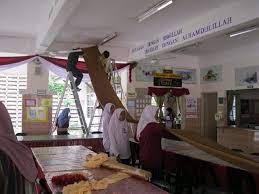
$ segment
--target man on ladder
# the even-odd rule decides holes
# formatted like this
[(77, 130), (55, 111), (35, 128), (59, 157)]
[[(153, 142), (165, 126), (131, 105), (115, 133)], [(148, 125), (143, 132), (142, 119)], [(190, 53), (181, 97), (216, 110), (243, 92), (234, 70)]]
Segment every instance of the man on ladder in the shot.
[[(80, 101), (79, 96), (77, 92), (81, 90), (78, 87), (80, 84), (82, 80), (83, 76), (82, 72), (78, 69), (77, 69), (76, 65), (78, 62), (79, 56), (81, 56), (84, 54), (82, 50), (74, 49), (73, 50), (73, 51), (69, 53), (67, 67), (68, 74), (66, 80), (64, 90), (60, 99), (55, 116), (53, 127), (54, 128), (52, 132), (57, 128), (54, 127), (56, 124), (59, 112), (61, 108), (65, 93), (68, 86), (68, 82), (70, 81), (71, 87), (75, 102), (82, 129), (84, 133), (89, 133), (85, 119), (82, 107)], [(74, 82), (74, 77), (76, 77), (76, 79)]]
[(80, 56), (82, 56), (84, 54), (83, 51), (78, 51), (80, 52), (73, 52), (69, 53), (68, 58), (68, 63), (66, 68), (69, 73), (70, 70), (75, 78), (76, 78), (75, 83), (77, 91), (78, 91), (82, 90), (81, 89), (77, 87), (79, 86), (81, 82), (83, 77), (83, 73), (78, 69), (77, 70), (76, 64), (78, 63), (79, 57)]

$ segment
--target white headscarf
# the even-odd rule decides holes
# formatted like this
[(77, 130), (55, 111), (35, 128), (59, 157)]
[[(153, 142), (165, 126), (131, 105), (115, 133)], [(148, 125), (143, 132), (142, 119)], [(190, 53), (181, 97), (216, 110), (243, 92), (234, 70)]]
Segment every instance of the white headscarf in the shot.
[(112, 115), (111, 111), (111, 107), (115, 105), (111, 103), (107, 103), (104, 108), (103, 115), (102, 114), (103, 120), (102, 124), (103, 122), (103, 127), (105, 127), (109, 125), (110, 119)]
[(109, 127), (109, 132), (111, 127), (112, 129), (112, 130), (116, 131), (122, 128), (127, 128), (127, 121), (125, 117), (125, 120), (121, 121), (119, 120), (120, 114), (124, 111), (125, 111), (124, 109), (120, 108), (119, 108), (115, 110), (110, 120)]
[(102, 119), (103, 133), (103, 145), (106, 152), (109, 152), (110, 146), (110, 142), (109, 138), (108, 129), (109, 123), (112, 115), (111, 111), (111, 107), (115, 105), (111, 103), (107, 103), (104, 108), (103, 114), (102, 117), (103, 121)]
[(137, 128), (137, 135), (136, 137), (139, 141), (140, 135), (141, 133), (146, 126), (148, 124), (152, 122), (154, 122), (158, 123), (158, 122), (155, 118), (156, 113), (158, 109), (158, 107), (151, 105), (149, 105), (145, 107), (141, 115)]
[(111, 142), (110, 149), (110, 154), (115, 156), (120, 155), (120, 158), (123, 159), (128, 159), (130, 156), (129, 140), (128, 133), (128, 127), (126, 118), (122, 121), (119, 120), (120, 114), (125, 110), (121, 108), (119, 108), (115, 110), (112, 116), (109, 124), (109, 128), (108, 133), (109, 131), (110, 144)]

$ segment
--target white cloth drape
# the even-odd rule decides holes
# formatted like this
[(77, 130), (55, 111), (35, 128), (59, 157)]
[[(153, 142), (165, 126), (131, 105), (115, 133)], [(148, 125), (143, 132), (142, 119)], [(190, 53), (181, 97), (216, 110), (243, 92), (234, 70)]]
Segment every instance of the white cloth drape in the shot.
[[(41, 57), (38, 57), (41, 63), (45, 66), (52, 72), (60, 77), (64, 79), (66, 79), (67, 75), (67, 73), (66, 69), (60, 67), (56, 65), (55, 65), (52, 63)], [(83, 78), (82, 81), (84, 82), (88, 82), (86, 83), (90, 82), (90, 78), (88, 74), (83, 74)]]

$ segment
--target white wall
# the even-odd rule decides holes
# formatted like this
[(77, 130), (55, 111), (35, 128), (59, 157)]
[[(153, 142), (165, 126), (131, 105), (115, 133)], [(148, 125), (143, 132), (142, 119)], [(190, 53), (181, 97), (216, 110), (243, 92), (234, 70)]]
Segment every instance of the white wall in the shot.
[[(255, 66), (259, 66), (259, 39), (247, 44), (242, 45), (241, 43), (239, 47), (235, 47), (231, 49), (225, 50), (212, 54), (205, 56), (199, 58), (200, 67), (206, 67), (214, 65), (222, 65), (223, 67), (222, 82), (207, 84), (201, 84), (201, 92), (219, 92), (219, 96), (225, 96), (225, 90), (242, 89), (235, 86), (235, 68), (242, 67)], [(259, 85), (254, 85), (255, 88), (259, 88)]]
[(41, 73), (38, 75), (35, 74), (35, 69), (36, 65), (34, 62), (30, 63), (29, 62), (27, 69), (27, 88), (26, 93), (28, 93), (32, 94), (37, 93), (37, 89), (44, 90), (48, 91), (48, 84), (49, 74), (49, 70), (42, 65), (40, 63), (41, 69)]
[[(194, 69), (198, 70), (199, 65), (199, 61), (197, 57), (189, 56), (178, 56), (174, 59), (166, 60), (160, 60), (159, 62), (159, 66), (167, 67), (184, 68), (190, 69)], [(136, 81), (135, 76), (135, 72), (133, 69), (132, 74), (132, 83), (129, 83), (128, 86), (128, 91), (130, 92), (134, 92), (134, 88), (145, 88), (153, 86), (153, 82), (142, 82)], [(200, 91), (199, 82), (196, 83), (198, 84), (183, 84), (183, 87), (188, 88), (192, 97), (193, 96), (199, 97), (200, 95)], [(144, 65), (148, 66), (150, 64), (142, 64), (141, 62), (137, 65)], [(197, 80), (199, 77), (199, 71), (197, 71)]]

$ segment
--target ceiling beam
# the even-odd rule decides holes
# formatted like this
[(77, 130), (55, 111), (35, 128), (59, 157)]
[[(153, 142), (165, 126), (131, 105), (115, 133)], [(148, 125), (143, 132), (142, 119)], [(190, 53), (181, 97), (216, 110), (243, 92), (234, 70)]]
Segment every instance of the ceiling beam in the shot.
[(42, 26), (42, 30), (41, 31), (37, 37), (36, 42), (36, 53), (40, 54), (45, 52), (49, 47), (54, 40), (65, 24), (69, 19), (76, 9), (77, 8), (79, 7), (81, 0), (59, 0), (54, 2), (53, 5), (49, 13), (49, 17), (46, 22), (45, 25)]

